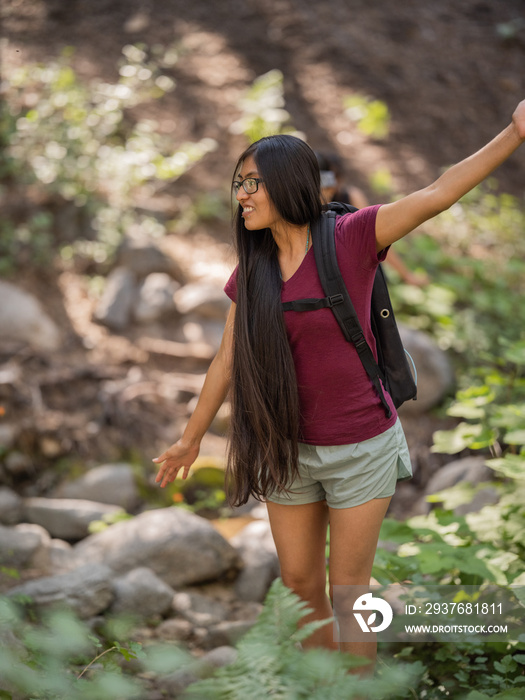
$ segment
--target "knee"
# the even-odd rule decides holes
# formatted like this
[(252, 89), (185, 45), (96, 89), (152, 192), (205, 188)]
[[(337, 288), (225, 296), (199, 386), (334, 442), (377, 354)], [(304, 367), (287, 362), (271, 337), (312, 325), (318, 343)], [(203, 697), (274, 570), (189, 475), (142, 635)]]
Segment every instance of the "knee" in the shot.
[(284, 584), (304, 600), (314, 600), (320, 596), (324, 596), (326, 592), (326, 574), (323, 570), (322, 574), (310, 571), (308, 572), (281, 571), (281, 577)]
[(363, 592), (366, 592), (370, 583), (370, 575), (367, 571), (365, 574), (346, 577), (343, 581), (339, 578), (334, 580), (330, 579), (329, 582), (329, 598), (333, 603), (334, 597), (334, 586), (343, 586), (358, 589), (363, 589)]

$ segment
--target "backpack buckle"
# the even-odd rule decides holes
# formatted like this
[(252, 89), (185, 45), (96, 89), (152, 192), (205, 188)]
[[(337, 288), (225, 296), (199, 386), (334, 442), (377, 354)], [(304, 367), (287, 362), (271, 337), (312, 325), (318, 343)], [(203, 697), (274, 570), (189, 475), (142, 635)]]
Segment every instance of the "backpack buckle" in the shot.
[(332, 307), (337, 305), (343, 303), (344, 299), (342, 294), (337, 294), (327, 297), (329, 306), (330, 307)]
[(350, 337), (355, 346), (358, 352), (359, 352), (365, 348), (365, 345), (367, 348), (367, 342), (362, 332), (359, 332)]

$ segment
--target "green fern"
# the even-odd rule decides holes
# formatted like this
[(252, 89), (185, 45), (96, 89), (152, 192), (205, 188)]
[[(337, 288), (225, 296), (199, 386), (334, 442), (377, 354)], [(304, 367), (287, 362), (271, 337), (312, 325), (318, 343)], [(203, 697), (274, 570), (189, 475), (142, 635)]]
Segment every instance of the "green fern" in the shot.
[(299, 643), (321, 627), (330, 623), (331, 619), (304, 624), (298, 629), (299, 622), (312, 610), (278, 579), (273, 584), (267, 596), (264, 608), (255, 625), (239, 642), (237, 659), (230, 665), (217, 670), (211, 678), (197, 682), (188, 688), (184, 696), (188, 700), (262, 700), (268, 697), (281, 700), (349, 700), (353, 697), (382, 698), (409, 697), (405, 694), (414, 675), (409, 665), (400, 665), (389, 678), (362, 680), (348, 673), (352, 668), (363, 664), (363, 659), (321, 649), (302, 650)]

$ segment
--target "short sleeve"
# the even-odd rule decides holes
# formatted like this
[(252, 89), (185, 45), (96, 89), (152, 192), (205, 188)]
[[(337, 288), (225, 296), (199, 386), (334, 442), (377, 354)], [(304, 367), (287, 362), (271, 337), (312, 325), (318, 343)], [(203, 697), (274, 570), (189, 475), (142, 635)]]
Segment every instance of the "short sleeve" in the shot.
[(237, 293), (237, 278), (238, 266), (236, 266), (234, 270), (226, 284), (224, 288), (225, 293), (229, 297), (232, 302), (236, 303)]
[(376, 247), (375, 225), (377, 215), (380, 205), (375, 205), (358, 210), (357, 212), (338, 217), (336, 225), (336, 239), (338, 243), (338, 249), (342, 248), (348, 255), (356, 256), (360, 266), (367, 270), (372, 270), (385, 259), (388, 249), (377, 252)]

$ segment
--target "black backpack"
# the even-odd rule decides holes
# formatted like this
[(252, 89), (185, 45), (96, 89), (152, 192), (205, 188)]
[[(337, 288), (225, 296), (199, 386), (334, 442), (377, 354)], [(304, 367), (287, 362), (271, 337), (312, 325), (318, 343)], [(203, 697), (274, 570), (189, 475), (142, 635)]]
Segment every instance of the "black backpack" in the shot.
[[(354, 206), (333, 202), (328, 205), (328, 209), (312, 226), (312, 239), (317, 269), (326, 297), (321, 299), (303, 299), (282, 303), (284, 311), (310, 311), (328, 307), (332, 309), (346, 339), (354, 344), (365, 369), (383, 403), (387, 417), (392, 415), (381, 385), (381, 382), (390, 395), (396, 408), (409, 399), (416, 399), (417, 389), (417, 377), (412, 359), (403, 346), (392, 309), (386, 281), (381, 265), (378, 266), (374, 282), (371, 303), (371, 325), (376, 341), (378, 359), (377, 363), (372, 351), (366, 340), (338, 266), (335, 245), (335, 216), (357, 211)], [(414, 372), (414, 376), (408, 360), (409, 358)]]

